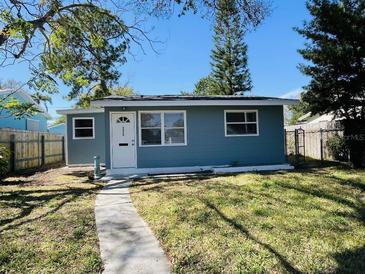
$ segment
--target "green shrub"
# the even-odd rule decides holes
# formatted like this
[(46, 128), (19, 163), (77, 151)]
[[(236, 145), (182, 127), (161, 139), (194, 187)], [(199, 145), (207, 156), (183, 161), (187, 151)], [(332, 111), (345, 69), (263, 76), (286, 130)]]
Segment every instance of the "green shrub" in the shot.
[(329, 138), (327, 142), (331, 155), (333, 156), (335, 160), (342, 161), (348, 161), (348, 147), (344, 138), (340, 137), (339, 135), (335, 135), (335, 136)]
[(4, 176), (7, 174), (9, 166), (10, 151), (9, 150), (5, 145), (0, 145), (0, 178)]

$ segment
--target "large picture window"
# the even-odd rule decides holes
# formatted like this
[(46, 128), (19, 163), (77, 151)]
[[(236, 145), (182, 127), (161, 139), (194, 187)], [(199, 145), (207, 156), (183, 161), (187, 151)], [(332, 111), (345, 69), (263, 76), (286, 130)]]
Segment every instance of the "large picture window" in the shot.
[(257, 110), (225, 110), (225, 136), (258, 136), (258, 114)]
[(140, 144), (141, 146), (182, 145), (186, 144), (186, 111), (141, 111), (139, 116), (140, 120), (139, 124), (140, 130)]
[(73, 118), (73, 139), (93, 139), (94, 137), (94, 118), (92, 117), (81, 117), (79, 118)]

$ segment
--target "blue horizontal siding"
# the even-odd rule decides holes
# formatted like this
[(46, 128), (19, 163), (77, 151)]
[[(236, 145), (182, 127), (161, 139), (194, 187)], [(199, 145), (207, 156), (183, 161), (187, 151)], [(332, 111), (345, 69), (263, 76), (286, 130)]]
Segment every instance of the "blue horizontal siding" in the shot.
[(0, 128), (9, 128), (23, 130), (28, 130), (27, 125), (27, 119), (39, 120), (39, 131), (43, 132), (47, 132), (47, 119), (43, 113), (39, 113), (34, 115), (30, 117), (25, 117), (18, 119), (14, 118), (8, 111), (4, 110), (3, 109), (0, 115)]
[[(0, 128), (9, 128), (23, 130), (27, 130), (27, 119), (39, 120), (39, 131), (46, 132), (47, 130), (47, 119), (44, 113), (37, 113), (28, 117), (23, 117), (19, 119), (18, 119), (11, 115), (9, 111), (2, 109), (0, 115)], [(18, 93), (14, 93), (8, 98), (13, 98), (17, 99), (20, 103), (25, 103), (25, 100)]]
[[(282, 106), (238, 107), (233, 106), (229, 107), (214, 107), (188, 107), (158, 108), (148, 107), (140, 108), (130, 107), (123, 109), (125, 111), (156, 110), (186, 110), (187, 128), (187, 146), (167, 146), (143, 147), (137, 146), (137, 167), (142, 168), (215, 165), (228, 165), (237, 164), (244, 165), (277, 164), (285, 163), (284, 146), (283, 117), (283, 110)], [(248, 110), (253, 109), (258, 110), (259, 124), (259, 136), (251, 136), (225, 137), (224, 126), (224, 110), (237, 109)], [(122, 111), (122, 108), (106, 108), (106, 116), (105, 139), (109, 141), (109, 111)], [(109, 169), (110, 166), (110, 145), (108, 141), (106, 143), (106, 164)], [(139, 139), (137, 129), (137, 144)]]
[[(105, 124), (104, 113), (95, 113), (93, 114), (83, 114), (67, 115), (67, 144), (68, 160), (68, 164), (89, 164), (93, 163), (93, 156), (100, 156), (101, 162), (105, 163)], [(72, 118), (76, 117), (94, 117), (95, 121), (95, 139), (73, 139), (72, 124)]]

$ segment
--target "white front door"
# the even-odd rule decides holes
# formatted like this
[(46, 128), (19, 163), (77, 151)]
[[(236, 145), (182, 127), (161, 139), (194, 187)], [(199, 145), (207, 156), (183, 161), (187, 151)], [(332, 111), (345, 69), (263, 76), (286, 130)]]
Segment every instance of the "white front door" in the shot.
[(110, 117), (111, 135), (111, 152), (112, 168), (131, 167), (136, 167), (136, 150), (135, 137), (136, 133), (135, 124), (135, 113), (131, 112), (119, 112), (117, 113), (113, 112)]

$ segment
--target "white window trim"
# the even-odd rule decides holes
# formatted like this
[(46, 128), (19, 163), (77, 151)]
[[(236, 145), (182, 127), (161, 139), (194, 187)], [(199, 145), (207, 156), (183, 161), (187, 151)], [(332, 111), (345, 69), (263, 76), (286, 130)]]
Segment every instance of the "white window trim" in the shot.
[[(251, 109), (253, 110), (248, 109), (246, 110), (224, 110), (224, 125), (225, 137), (246, 137), (255, 136), (259, 136), (259, 119), (258, 110), (256, 109)], [(246, 113), (249, 112), (255, 112), (256, 114), (256, 122), (237, 122), (237, 124), (256, 124), (257, 126), (257, 133), (255, 134), (242, 134), (228, 135), (227, 132), (227, 127), (226, 114), (229, 113)], [(233, 124), (235, 122), (230, 122), (231, 125), (231, 123)]]
[[(186, 110), (146, 110), (144, 111), (138, 111), (138, 123), (139, 147), (152, 147), (171, 146), (186, 146), (187, 144), (187, 135), (186, 114)], [(160, 113), (161, 115), (161, 144), (151, 145), (143, 145), (142, 142), (142, 133), (141, 118), (141, 114), (143, 114), (144, 113)], [(166, 113), (183, 113), (184, 119), (184, 143), (178, 144), (166, 144), (165, 141), (165, 133), (164, 118), (164, 114)], [(160, 129), (159, 126), (158, 129)]]
[[(73, 117), (72, 120), (72, 127), (73, 139), (77, 140), (82, 139), (95, 139), (95, 118), (93, 117)], [(92, 120), (92, 136), (90, 137), (76, 137), (75, 134), (75, 129), (90, 129), (91, 127), (89, 127), (75, 128), (75, 120), (90, 120), (90, 119)]]

